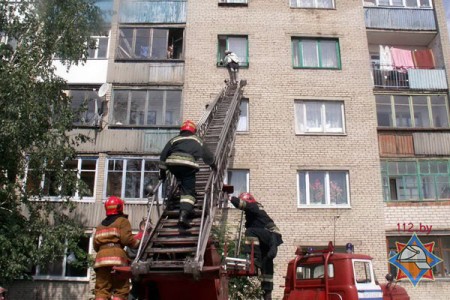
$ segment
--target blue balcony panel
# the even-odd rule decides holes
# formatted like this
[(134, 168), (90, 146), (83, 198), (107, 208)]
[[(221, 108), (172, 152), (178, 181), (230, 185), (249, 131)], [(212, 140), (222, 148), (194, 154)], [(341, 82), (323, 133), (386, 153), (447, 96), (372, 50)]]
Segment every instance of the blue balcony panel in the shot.
[(444, 90), (448, 89), (447, 81), (446, 77), (445, 70), (441, 69), (434, 69), (430, 70), (426, 69), (409, 69), (408, 71), (409, 85), (410, 89), (417, 90)]

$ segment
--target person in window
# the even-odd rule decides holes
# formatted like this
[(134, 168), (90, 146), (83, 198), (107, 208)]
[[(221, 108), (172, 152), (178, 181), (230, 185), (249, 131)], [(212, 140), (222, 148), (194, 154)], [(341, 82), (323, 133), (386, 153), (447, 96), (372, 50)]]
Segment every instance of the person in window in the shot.
[(131, 232), (131, 225), (128, 219), (128, 216), (123, 213), (124, 201), (117, 197), (111, 195), (105, 203), (106, 217), (96, 229), (94, 237), (94, 249), (97, 253), (94, 265), (94, 269), (96, 273), (95, 294), (96, 300), (104, 300), (109, 299), (118, 300), (127, 299), (130, 291), (130, 284), (128, 278), (122, 278), (112, 275), (113, 266), (128, 266), (129, 260), (124, 250), (125, 246), (132, 248), (137, 248), (141, 240), (135, 238)]
[(273, 261), (277, 254), (277, 247), (283, 243), (281, 232), (273, 221), (268, 215), (261, 204), (256, 201), (252, 194), (245, 192), (236, 197), (231, 197), (230, 201), (234, 207), (244, 211), (245, 215), (245, 243), (243, 250), (243, 254), (250, 254), (252, 245), (253, 244), (255, 260), (255, 265), (261, 269), (262, 278), (261, 287), (264, 293), (264, 300), (272, 300), (274, 266)]
[(160, 170), (160, 179), (164, 181), (166, 178), (166, 170), (170, 171), (176, 178), (179, 183), (180, 191), (180, 211), (178, 225), (184, 228), (191, 228), (189, 218), (196, 202), (195, 186), (196, 178), (196, 174), (199, 170), (198, 159), (202, 158), (205, 163), (215, 170), (214, 156), (204, 144), (202, 139), (196, 135), (196, 125), (191, 121), (187, 119), (181, 126), (179, 135), (171, 139), (165, 146), (161, 153), (159, 166)]
[(237, 84), (238, 81), (239, 63), (240, 62), (238, 57), (236, 54), (229, 50), (225, 50), (225, 56), (223, 60), (223, 65), (227, 67), (230, 78), (230, 83), (233, 84)]
[(168, 46), (167, 53), (167, 59), (173, 59), (174, 57), (174, 48), (173, 44), (172, 44)]

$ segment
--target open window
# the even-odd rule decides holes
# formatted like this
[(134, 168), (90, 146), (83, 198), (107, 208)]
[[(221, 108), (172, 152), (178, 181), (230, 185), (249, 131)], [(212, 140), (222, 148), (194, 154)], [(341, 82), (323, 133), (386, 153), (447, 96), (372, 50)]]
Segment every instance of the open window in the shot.
[(132, 27), (120, 27), (118, 32), (119, 38), (118, 45), (116, 51), (116, 60), (160, 60), (183, 59), (183, 44), (184, 28), (168, 28)]

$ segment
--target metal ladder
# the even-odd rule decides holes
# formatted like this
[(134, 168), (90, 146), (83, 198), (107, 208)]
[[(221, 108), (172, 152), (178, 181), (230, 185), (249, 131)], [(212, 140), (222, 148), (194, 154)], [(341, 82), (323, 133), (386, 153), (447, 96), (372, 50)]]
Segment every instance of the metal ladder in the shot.
[(173, 176), (169, 176), (166, 185), (168, 202), (147, 241), (143, 243), (142, 250), (132, 265), (132, 274), (143, 276), (153, 273), (185, 273), (198, 275), (203, 271), (205, 263), (205, 255), (216, 210), (220, 204), (223, 194), (223, 181), (229, 157), (233, 147), (240, 112), (239, 107), (246, 81), (242, 81), (237, 85), (228, 85), (223, 88), (212, 104), (208, 106), (205, 112), (199, 121), (197, 134), (201, 137), (208, 148), (215, 154), (216, 172), (211, 171), (209, 167), (202, 162), (200, 164), (200, 169), (196, 177), (196, 188), (197, 196), (192, 218), (190, 223), (192, 227), (188, 229), (182, 229), (177, 225), (179, 214), (179, 196), (177, 192), (177, 182)]

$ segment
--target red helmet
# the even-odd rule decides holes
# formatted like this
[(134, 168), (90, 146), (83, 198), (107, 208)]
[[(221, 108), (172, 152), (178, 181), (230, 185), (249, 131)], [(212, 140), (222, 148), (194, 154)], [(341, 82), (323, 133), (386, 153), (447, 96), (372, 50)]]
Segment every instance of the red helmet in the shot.
[(239, 195), (239, 197), (240, 199), (248, 203), (255, 203), (257, 202), (255, 198), (254, 199), (253, 195), (247, 192), (244, 192)]
[(110, 196), (105, 203), (105, 208), (106, 212), (106, 216), (119, 214), (123, 212), (124, 205), (124, 201), (120, 198), (115, 196)]
[(180, 131), (188, 131), (192, 133), (196, 133), (196, 127), (195, 123), (189, 120), (186, 120), (182, 125), (180, 129)]

